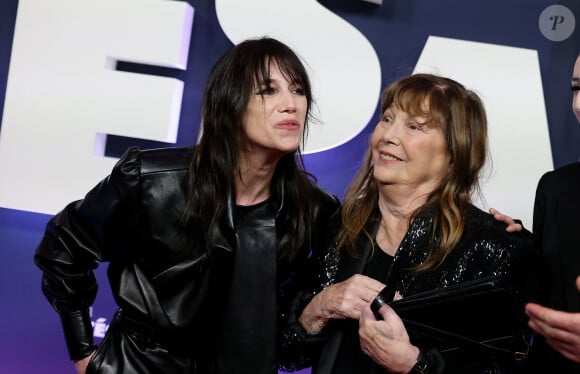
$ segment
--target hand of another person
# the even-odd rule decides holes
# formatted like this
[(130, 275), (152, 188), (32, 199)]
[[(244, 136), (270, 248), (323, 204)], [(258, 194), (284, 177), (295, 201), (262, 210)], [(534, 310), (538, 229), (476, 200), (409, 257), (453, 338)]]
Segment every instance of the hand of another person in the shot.
[(80, 360), (76, 361), (74, 361), (75, 368), (77, 372), (77, 374), (85, 374), (88, 364), (95, 352), (92, 352), (90, 355)]
[(385, 286), (384, 284), (367, 276), (357, 274), (344, 281), (332, 285), (326, 288), (314, 297), (304, 310), (298, 320), (309, 334), (319, 334), (330, 319), (344, 319), (349, 318), (358, 320), (363, 309), (368, 307), (369, 304)]
[(507, 232), (517, 232), (522, 231), (523, 228), (521, 224), (515, 222), (513, 218), (504, 214), (500, 213), (500, 212), (493, 208), (489, 208), (489, 213), (498, 221), (506, 223), (507, 226), (506, 229)]
[(359, 322), (359, 338), (362, 351), (376, 363), (390, 372), (395, 373), (409, 373), (416, 363), (419, 353), (419, 349), (410, 343), (408, 334), (401, 319), (391, 307), (387, 305), (383, 305), (379, 311), (384, 320), (377, 321), (368, 306), (364, 309), (363, 314)]
[[(529, 318), (529, 326), (536, 332), (544, 336), (548, 344), (568, 359), (580, 364), (580, 313), (572, 313), (559, 311), (533, 303), (528, 303), (525, 308), (527, 314)], [(576, 286), (580, 292), (580, 275), (576, 280)]]

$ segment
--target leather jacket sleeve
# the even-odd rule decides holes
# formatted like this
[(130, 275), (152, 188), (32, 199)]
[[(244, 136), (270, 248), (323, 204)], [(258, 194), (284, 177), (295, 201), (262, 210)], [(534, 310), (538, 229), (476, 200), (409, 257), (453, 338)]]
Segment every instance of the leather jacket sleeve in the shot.
[(131, 234), (136, 222), (136, 209), (132, 209), (135, 202), (134, 196), (139, 182), (139, 154), (137, 148), (129, 149), (115, 166), (111, 174), (90, 191), (83, 199), (70, 204), (48, 222), (45, 233), (35, 253), (35, 263), (43, 271), (42, 290), (53, 307), (60, 315), (70, 358), (76, 360), (87, 356), (96, 348), (93, 340), (89, 309), (95, 299), (98, 287), (93, 271), (100, 261), (108, 261), (113, 257), (122, 257), (125, 246), (123, 242), (134, 238)]

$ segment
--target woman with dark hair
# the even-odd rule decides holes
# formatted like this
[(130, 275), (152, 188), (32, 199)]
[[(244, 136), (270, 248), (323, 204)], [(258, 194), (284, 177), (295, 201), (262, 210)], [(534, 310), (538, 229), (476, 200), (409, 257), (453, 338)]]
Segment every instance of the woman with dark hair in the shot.
[[(370, 303), (386, 285), (395, 293), (395, 299), (406, 298), (420, 293), (497, 275), (515, 287), (514, 300), (520, 304), (519, 317), (523, 316), (523, 300), (519, 291), (527, 281), (533, 247), (528, 234), (506, 232), (505, 225), (471, 204), (471, 196), (478, 186), (478, 178), (487, 156), (487, 123), (484, 108), (478, 96), (451, 79), (427, 74), (417, 74), (396, 81), (383, 92), (381, 100), (382, 116), (373, 133), (365, 160), (348, 189), (343, 205), (343, 227), (338, 240), (340, 263), (338, 268), (337, 283), (324, 289), (304, 309), (300, 321), (307, 332), (315, 336), (323, 331), (330, 336), (312, 373), (375, 373), (382, 372), (405, 373), (414, 372), (429, 373), (438, 372), (495, 373), (511, 367), (512, 362), (501, 362), (481, 352), (463, 352), (459, 354), (441, 354), (437, 346), (420, 346), (409, 334), (400, 317), (387, 304), (378, 309), (383, 320), (377, 320), (369, 308)], [(516, 327), (526, 329), (524, 321)]]
[[(198, 145), (191, 148), (169, 148), (153, 150), (129, 149), (106, 178), (80, 200), (72, 203), (50, 220), (35, 256), (35, 262), (43, 271), (42, 290), (60, 316), (69, 353), (79, 373), (275, 373), (280, 362), (293, 355), (292, 348), (297, 335), (287, 326), (293, 303), (327, 285), (325, 259), (332, 253), (336, 227), (340, 224), (338, 199), (318, 188), (305, 171), (300, 150), (306, 131), (312, 103), (311, 87), (304, 66), (292, 50), (276, 39), (263, 38), (241, 42), (215, 63), (205, 89), (202, 112), (203, 133)], [(103, 261), (109, 262), (108, 274), (112, 291), (119, 308), (101, 344), (97, 347), (93, 341), (89, 309), (95, 298), (98, 286), (92, 271)]]

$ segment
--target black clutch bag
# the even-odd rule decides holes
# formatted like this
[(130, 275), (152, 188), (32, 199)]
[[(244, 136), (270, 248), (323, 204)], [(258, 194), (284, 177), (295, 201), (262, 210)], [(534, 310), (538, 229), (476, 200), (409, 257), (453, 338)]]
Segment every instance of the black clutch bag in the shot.
[(404, 323), (412, 343), (421, 348), (437, 348), (443, 353), (482, 353), (491, 355), (497, 359), (518, 361), (526, 358), (529, 346), (522, 329), (522, 322), (518, 317), (512, 291), (504, 286), (499, 278), (491, 277), (463, 283), (410, 296), (393, 302), (394, 291), (387, 287), (381, 291), (372, 303), (371, 308), (378, 319), (382, 318), (378, 312), (382, 305), (387, 304), (397, 313)]

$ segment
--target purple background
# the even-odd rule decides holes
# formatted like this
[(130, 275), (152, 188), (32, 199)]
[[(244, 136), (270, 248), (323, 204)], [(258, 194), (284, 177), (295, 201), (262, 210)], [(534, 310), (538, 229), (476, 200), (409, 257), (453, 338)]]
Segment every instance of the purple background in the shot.
[[(398, 77), (411, 73), (428, 36), (433, 35), (537, 50), (539, 54), (554, 165), (558, 167), (578, 160), (580, 153), (580, 130), (570, 110), (571, 95), (568, 88), (573, 61), (580, 50), (580, 1), (512, 0), (461, 1), (453, 0), (385, 0), (382, 6), (355, 0), (332, 0), (319, 2), (349, 22), (362, 32), (374, 46), (382, 63), (382, 88)], [(67, 356), (58, 318), (40, 292), (40, 273), (33, 263), (33, 254), (49, 216), (0, 208), (0, 373), (73, 373), (74, 369)], [(177, 77), (185, 82), (185, 86), (177, 145), (192, 145), (197, 137), (201, 92), (210, 68), (219, 56), (232, 46), (218, 25), (213, 1), (190, 1), (195, 11), (188, 66), (187, 71), (181, 71), (129, 64), (120, 64), (120, 69)], [(369, 133), (377, 117), (376, 113), (370, 125), (357, 137), (337, 149), (306, 156), (307, 166), (323, 187), (340, 196), (361, 161)], [(560, 42), (551, 42), (544, 38), (538, 29), (538, 18), (542, 10), (553, 4), (566, 5), (576, 16), (577, 29), (568, 40)], [(2, 112), (18, 0), (1, 0), (0, 5), (0, 117)], [(105, 276), (105, 266), (101, 266), (97, 271), (101, 287), (94, 311), (94, 316), (111, 316), (114, 308)], [(164, 146), (165, 144), (110, 136), (106, 153), (113, 156), (119, 155), (129, 144), (137, 144), (143, 147)], [(395, 46), (382, 41), (385, 34), (396, 36), (398, 42)], [(341, 166), (328, 168), (329, 164)]]

